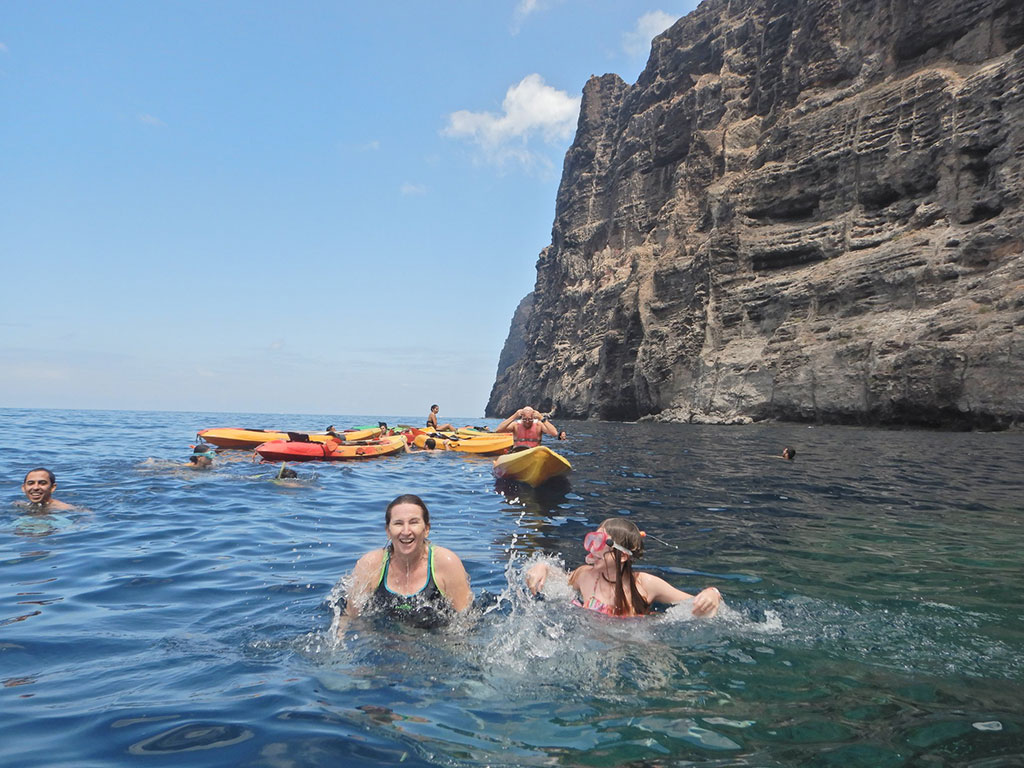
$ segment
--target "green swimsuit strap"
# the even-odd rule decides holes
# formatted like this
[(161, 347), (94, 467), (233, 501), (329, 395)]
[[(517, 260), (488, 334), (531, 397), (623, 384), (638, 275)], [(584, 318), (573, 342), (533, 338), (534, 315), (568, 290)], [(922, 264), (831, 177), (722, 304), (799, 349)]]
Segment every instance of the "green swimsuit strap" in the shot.
[[(428, 566), (429, 576), (428, 580), (433, 582), (439, 593), (446, 597), (445, 593), (440, 588), (435, 577), (434, 562), (434, 548), (432, 544), (428, 548)], [(384, 552), (383, 556), (377, 584), (376, 586), (380, 586), (385, 581), (389, 561), (390, 551), (388, 547), (384, 547)]]
[(380, 569), (378, 581), (376, 586), (380, 586), (385, 580), (389, 560), (390, 551), (388, 546), (385, 546)]

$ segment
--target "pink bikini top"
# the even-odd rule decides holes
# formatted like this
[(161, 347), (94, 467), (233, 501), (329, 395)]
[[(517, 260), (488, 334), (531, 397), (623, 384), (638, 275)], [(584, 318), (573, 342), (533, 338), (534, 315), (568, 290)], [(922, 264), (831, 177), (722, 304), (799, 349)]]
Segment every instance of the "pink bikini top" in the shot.
[(573, 599), (572, 604), (576, 606), (610, 616), (614, 616), (613, 612), (613, 606), (606, 605), (595, 597), (591, 595), (586, 604), (582, 603), (578, 597)]

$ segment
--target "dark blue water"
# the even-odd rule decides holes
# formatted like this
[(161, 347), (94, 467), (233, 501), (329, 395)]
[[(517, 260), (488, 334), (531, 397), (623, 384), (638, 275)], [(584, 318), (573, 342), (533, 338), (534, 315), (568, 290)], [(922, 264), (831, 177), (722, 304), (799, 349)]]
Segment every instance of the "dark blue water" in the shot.
[[(303, 480), (293, 488), (272, 483), (276, 467), (254, 464), (245, 452), (223, 454), (209, 474), (181, 469), (196, 430), (210, 426), (315, 428), (377, 421), (364, 417), (7, 410), (0, 410), (0, 475), (8, 484), (0, 524), (0, 765), (303, 766), (351, 765), (784, 766), (1004, 766), (1024, 763), (1024, 567), (1024, 436), (781, 426), (726, 427), (568, 423), (572, 441), (558, 445), (575, 465), (568, 484), (540, 490), (496, 488), (488, 460), (453, 454), (403, 455), (359, 463), (297, 465)], [(479, 599), (470, 617), (446, 631), (434, 633), (356, 622), (339, 642), (331, 633), (333, 590), (361, 554), (384, 543), (383, 510), (388, 500), (403, 492), (419, 493), (432, 509), (432, 540), (460, 554)], [(572, 609), (561, 599), (530, 600), (521, 587), (521, 568), (538, 557), (558, 555), (571, 567), (582, 562), (581, 535), (609, 515), (628, 515), (649, 533), (644, 565), (686, 590), (718, 585), (729, 607), (715, 620), (693, 621), (681, 605), (650, 619), (614, 620)], [(15, 504), (24, 472), (41, 463), (57, 471), (60, 497), (79, 509), (47, 516), (31, 516)], [(799, 449), (795, 463), (774, 458), (787, 443)]]

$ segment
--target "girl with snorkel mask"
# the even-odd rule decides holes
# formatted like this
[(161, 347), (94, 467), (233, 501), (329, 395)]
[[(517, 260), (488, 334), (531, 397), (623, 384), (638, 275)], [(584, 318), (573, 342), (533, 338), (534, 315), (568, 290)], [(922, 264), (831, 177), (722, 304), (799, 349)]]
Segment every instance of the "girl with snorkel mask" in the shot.
[[(568, 582), (578, 593), (572, 604), (610, 616), (629, 617), (649, 614), (654, 603), (674, 604), (693, 598), (693, 616), (710, 617), (716, 614), (722, 601), (721, 595), (717, 588), (709, 587), (694, 596), (677, 589), (664, 580), (648, 572), (634, 571), (633, 562), (644, 554), (644, 534), (634, 523), (622, 518), (610, 518), (601, 523), (597, 531), (589, 532), (584, 538), (584, 547), (587, 552), (586, 563), (569, 574)], [(549, 574), (550, 566), (546, 563), (537, 563), (526, 574), (527, 587), (535, 594), (542, 590)]]

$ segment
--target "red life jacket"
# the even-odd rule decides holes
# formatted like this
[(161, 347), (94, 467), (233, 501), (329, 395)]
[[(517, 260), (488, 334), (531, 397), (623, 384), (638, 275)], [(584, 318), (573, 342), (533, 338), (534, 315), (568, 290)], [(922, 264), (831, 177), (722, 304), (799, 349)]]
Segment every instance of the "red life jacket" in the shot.
[(522, 445), (530, 447), (535, 447), (541, 444), (542, 434), (543, 431), (540, 423), (535, 421), (532, 427), (528, 429), (524, 427), (517, 421), (513, 429), (514, 441), (514, 446), (518, 446)]

